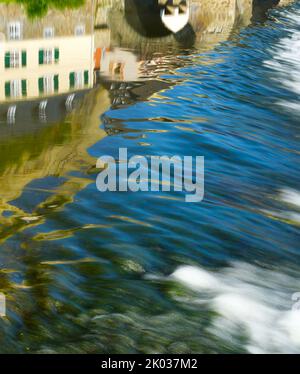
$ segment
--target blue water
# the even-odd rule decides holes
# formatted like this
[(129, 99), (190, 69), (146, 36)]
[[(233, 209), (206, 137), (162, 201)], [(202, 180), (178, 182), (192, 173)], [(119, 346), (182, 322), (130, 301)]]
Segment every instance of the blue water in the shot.
[[(272, 11), (268, 20), (234, 32), (228, 41), (222, 42), (209, 52), (200, 52), (195, 49), (176, 54), (176, 70), (170, 62), (169, 70), (155, 78), (165, 89), (128, 105), (111, 105), (99, 110), (98, 125), (107, 135), (87, 146), (92, 161), (105, 154), (118, 158), (119, 148), (127, 148), (129, 155), (205, 156), (205, 197), (202, 203), (185, 203), (185, 194), (176, 192), (99, 192), (96, 187), (97, 171), (88, 168), (79, 144), (86, 136), (84, 128), (85, 115), (80, 119), (82, 126), (77, 130), (74, 142), (78, 148), (75, 167), (63, 175), (52, 173), (29, 182), (14, 204), (37, 218), (23, 227), (16, 214), (13, 231), (1, 244), (0, 260), (10, 272), (3, 273), (3, 286), (8, 296), (8, 320), (1, 325), (1, 352), (71, 352), (108, 353), (271, 352), (300, 352), (299, 314), (291, 311), (293, 294), (300, 291), (299, 227), (300, 223), (299, 119), (300, 115), (299, 99), (300, 71), (299, 53), (300, 23), (300, 8), (297, 4), (289, 8)], [(49, 149), (64, 147), (64, 140), (55, 138)], [(293, 59), (289, 60), (283, 54), (287, 49)], [(107, 91), (100, 85), (95, 91)], [(69, 182), (64, 190), (57, 187)], [(41, 206), (48, 197), (50, 203)], [(68, 123), (57, 126), (57, 131)], [(147, 89), (148, 81), (142, 83)]]

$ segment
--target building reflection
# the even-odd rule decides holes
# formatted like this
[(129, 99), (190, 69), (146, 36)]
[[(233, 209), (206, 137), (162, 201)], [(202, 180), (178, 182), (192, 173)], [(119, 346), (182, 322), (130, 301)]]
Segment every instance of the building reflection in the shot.
[[(206, 51), (231, 37), (235, 28), (247, 25), (254, 19), (261, 18), (268, 7), (274, 5), (274, 0), (266, 1), (261, 5), (255, 0), (227, 0), (220, 8), (218, 0), (87, 0), (82, 8), (61, 10), (51, 9), (41, 18), (29, 18), (26, 13), (26, 8), (16, 3), (0, 4), (0, 121), (12, 124), (21, 121), (29, 128), (37, 119), (43, 123), (52, 122), (62, 119), (66, 112), (70, 112), (80, 98), (99, 81), (99, 76), (104, 81), (134, 82), (139, 80), (154, 79), (163, 72), (180, 66), (178, 54), (187, 49)], [(19, 105), (26, 100), (27, 106)]]
[[(62, 11), (53, 10), (43, 18), (28, 19), (24, 8), (14, 4), (6, 5), (0, 4), (1, 46), (1, 57), (2, 61), (0, 80), (1, 95), (0, 108), (0, 191), (0, 242), (4, 243), (8, 238), (25, 229), (43, 223), (45, 214), (50, 209), (59, 209), (66, 204), (72, 202), (76, 194), (91, 182), (90, 173), (95, 167), (96, 159), (89, 155), (89, 148), (111, 133), (110, 128), (100, 128), (100, 116), (112, 106), (128, 105), (139, 100), (145, 100), (156, 92), (166, 88), (168, 84), (154, 80), (141, 80), (138, 76), (139, 61), (134, 51), (125, 51), (104, 43), (97, 49), (92, 23), (94, 14), (88, 5), (83, 9)], [(31, 183), (53, 175), (60, 181), (59, 185), (52, 188), (47, 183), (38, 189), (45, 192), (45, 197), (29, 209), (24, 208), (21, 203), (23, 195), (29, 192)], [(66, 13), (73, 19), (66, 23)], [(101, 57), (96, 56), (100, 49)], [(73, 174), (81, 173), (80, 177)]]
[[(177, 57), (188, 35), (194, 35), (194, 42), (202, 44), (203, 48), (212, 48), (222, 40), (226, 40), (237, 23), (247, 24), (252, 18), (253, 2), (246, 1), (243, 13), (232, 6), (232, 1), (220, 12), (215, 0), (208, 2), (204, 0), (191, 0), (187, 3), (191, 9), (188, 25), (184, 27), (185, 36), (179, 39), (169, 29), (165, 36), (148, 38), (134, 29), (125, 16), (127, 2), (120, 0), (110, 1), (98, 0), (94, 9), (88, 0), (83, 8), (60, 10), (51, 9), (43, 18), (28, 18), (25, 9), (17, 4), (0, 4), (0, 101), (0, 141), (1, 165), (0, 172), (1, 186), (0, 213), (11, 211), (20, 216), (26, 216), (26, 212), (15, 207), (12, 202), (21, 196), (24, 189), (31, 181), (51, 175), (62, 177), (83, 167), (88, 171), (96, 162), (89, 156), (88, 149), (103, 137), (120, 131), (116, 126), (104, 121), (104, 130), (100, 130), (100, 116), (110, 107), (114, 108), (144, 100), (169, 87), (169, 82), (158, 77), (163, 73), (182, 66), (182, 59)], [(1, 215), (2, 229), (2, 238), (9, 237), (14, 216)], [(78, 188), (72, 189), (73, 181), (63, 187), (69, 189), (68, 199), (85, 185), (86, 181), (81, 180)], [(18, 218), (16, 224), (22, 227), (29, 223)]]
[[(268, 0), (261, 2), (254, 0), (230, 0), (223, 2), (221, 7), (219, 0), (190, 0), (186, 1), (178, 0), (116, 0), (113, 7), (109, 2), (98, 0), (95, 10), (95, 30), (94, 34), (95, 46), (95, 69), (105, 79), (120, 81), (133, 81), (149, 79), (154, 79), (162, 73), (182, 65), (177, 57), (186, 51), (205, 52), (211, 50), (221, 43), (234, 37), (236, 31), (250, 24), (266, 17), (266, 11), (280, 1)], [(161, 18), (162, 12), (169, 11), (171, 15), (179, 15), (179, 8), (188, 15), (187, 22), (174, 32), (164, 24)], [(177, 20), (178, 25), (181, 23)]]
[[(36, 114), (45, 122), (49, 114), (52, 120), (59, 119), (54, 114), (61, 114), (59, 108), (63, 103), (67, 110), (71, 109), (77, 92), (85, 91), (93, 86), (93, 42), (92, 11), (91, 4), (87, 3), (85, 8), (62, 11), (52, 10), (45, 17), (31, 19), (27, 17), (25, 8), (16, 4), (0, 5), (0, 103), (1, 107), (0, 115), (3, 122), (6, 118), (8, 123), (15, 123), (19, 116), (27, 122), (33, 121)], [(27, 106), (19, 109), (18, 102), (27, 100)]]

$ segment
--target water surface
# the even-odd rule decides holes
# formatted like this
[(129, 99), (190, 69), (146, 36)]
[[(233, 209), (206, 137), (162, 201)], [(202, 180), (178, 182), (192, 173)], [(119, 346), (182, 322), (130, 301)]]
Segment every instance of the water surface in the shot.
[[(7, 295), (8, 317), (0, 321), (1, 339), (0, 352), (87, 353), (164, 353), (300, 352), (300, 315), (292, 310), (292, 295), (300, 290), (299, 226), (300, 222), (299, 124), (300, 112), (299, 100), (300, 70), (299, 60), (300, 10), (299, 3), (288, 8), (273, 10), (265, 17), (253, 17), (249, 26), (227, 20), (216, 34), (186, 31), (175, 38), (170, 33), (152, 39), (135, 30), (118, 7), (108, 15), (98, 14), (96, 32), (86, 26), (85, 35), (77, 35), (85, 54), (76, 49), (76, 42), (68, 35), (59, 35), (61, 65), (59, 92), (35, 93), (27, 87), (27, 97), (2, 99), (1, 104), (0, 155), (0, 211), (0, 290)], [(96, 159), (104, 154), (118, 157), (119, 148), (128, 148), (129, 155), (180, 155), (205, 156), (205, 200), (197, 204), (186, 204), (184, 194), (175, 192), (101, 193), (96, 188)], [(70, 75), (79, 65), (89, 73), (89, 80), (78, 87), (68, 87)], [(6, 112), (11, 105), (17, 105), (16, 115), (10, 118)], [(89, 25), (89, 14), (76, 23)], [(46, 112), (39, 104), (48, 99)], [(6, 71), (0, 80), (7, 80), (10, 73)], [(73, 62), (62, 59), (68, 55)]]

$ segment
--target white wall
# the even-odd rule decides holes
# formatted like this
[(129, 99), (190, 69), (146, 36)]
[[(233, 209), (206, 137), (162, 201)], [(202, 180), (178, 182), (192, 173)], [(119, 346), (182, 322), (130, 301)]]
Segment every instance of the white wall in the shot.
[[(93, 62), (94, 38), (92, 35), (79, 36), (60, 37), (48, 39), (26, 40), (14, 41), (0, 41), (0, 101), (5, 101), (5, 82), (17, 79), (27, 79), (27, 99), (36, 98), (40, 96), (39, 92), (38, 81), (39, 78), (46, 75), (59, 75), (59, 93), (65, 93), (69, 91), (69, 72), (89, 70), (89, 86), (93, 85), (92, 84), (94, 64)], [(5, 68), (5, 53), (12, 50), (27, 50), (27, 66), (18, 68)], [(53, 48), (59, 48), (59, 62), (48, 65), (39, 65), (39, 50), (45, 48)]]

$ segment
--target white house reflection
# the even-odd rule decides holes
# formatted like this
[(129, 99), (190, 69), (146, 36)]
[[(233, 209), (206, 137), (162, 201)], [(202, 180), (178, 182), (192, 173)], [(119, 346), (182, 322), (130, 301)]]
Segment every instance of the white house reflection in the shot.
[[(180, 51), (189, 48), (206, 51), (231, 37), (234, 28), (248, 25), (257, 12), (256, 0), (239, 0), (237, 7), (235, 1), (229, 1), (222, 7), (218, 6), (219, 0), (87, 0), (81, 8), (58, 10), (51, 8), (46, 15), (40, 18), (28, 18), (25, 7), (17, 3), (0, 3), (0, 122), (17, 123), (30, 127), (37, 119), (44, 123), (58, 121), (74, 108), (77, 101), (96, 84), (103, 83), (127, 82), (132, 83), (155, 79), (163, 73), (182, 65), (178, 57)], [(112, 99), (112, 102), (128, 102), (128, 98), (131, 94), (130, 89), (122, 90), (122, 95)], [(272, 4), (272, 0), (266, 0), (263, 10)]]
[(0, 5), (0, 104), (7, 104), (1, 107), (1, 118), (6, 113), (8, 122), (14, 121), (18, 111), (18, 100), (32, 102), (32, 106), (37, 107), (45, 120), (46, 111), (50, 101), (59, 96), (69, 109), (77, 91), (83, 91), (93, 87), (93, 73), (94, 67), (93, 58), (94, 42), (92, 22), (92, 13), (91, 4), (87, 4), (85, 9), (77, 9), (62, 11), (51, 10), (46, 16), (40, 19), (29, 19), (26, 15), (24, 8), (16, 4)]

